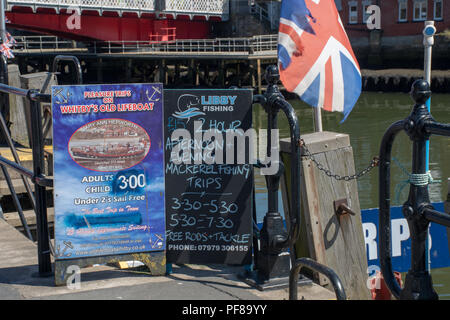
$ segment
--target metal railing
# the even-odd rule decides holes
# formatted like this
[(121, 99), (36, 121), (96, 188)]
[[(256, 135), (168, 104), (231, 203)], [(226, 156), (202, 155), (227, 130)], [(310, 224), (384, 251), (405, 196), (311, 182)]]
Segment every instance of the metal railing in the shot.
[[(9, 147), (14, 158), (14, 161), (9, 160), (0, 154), (0, 168), (3, 173), (12, 197), (13, 202), (16, 208), (27, 237), (31, 240), (33, 239), (13, 184), (7, 169), (8, 168), (18, 172), (21, 176), (34, 210), (36, 217), (39, 275), (46, 276), (52, 273), (50, 255), (54, 253), (51, 242), (48, 225), (46, 191), (46, 187), (53, 187), (53, 179), (46, 177), (44, 173), (45, 169), (44, 160), (44, 139), (48, 132), (51, 125), (51, 117), (43, 124), (43, 116), (41, 103), (51, 103), (51, 95), (41, 93), (37, 90), (33, 89), (25, 89), (14, 87), (4, 84), (8, 82), (7, 62), (4, 56), (1, 56), (0, 81), (0, 95), (7, 98), (9, 93), (26, 98), (30, 101), (30, 118), (31, 134), (30, 138), (31, 142), (33, 165), (33, 170), (28, 169), (22, 165), (7, 127), (5, 119), (2, 113), (0, 113), (0, 130), (4, 137)], [(71, 62), (75, 65), (76, 83), (81, 85), (82, 81), (82, 71), (81, 66), (77, 58), (73, 56), (62, 56), (60, 55), (55, 57), (52, 67), (52, 72), (57, 73), (58, 68), (60, 61)], [(27, 179), (30, 179), (34, 185), (34, 196), (29, 184)], [(8, 99), (2, 99), (2, 103), (9, 104)]]
[(186, 13), (190, 13), (212, 15), (229, 15), (229, 0), (198, 0), (194, 1), (190, 0), (164, 0), (164, 8), (163, 12), (168, 13), (180, 13), (178, 14)]
[(54, 8), (59, 13), (60, 9), (68, 9), (70, 8), (84, 10), (97, 10), (101, 13), (103, 11), (128, 11), (141, 13), (144, 12), (155, 12), (155, 0), (126, 0), (128, 1), (120, 0), (36, 0), (32, 1), (28, 0), (8, 0), (8, 10), (11, 10), (11, 6), (20, 6), (31, 7), (35, 13), (37, 8)]
[(188, 53), (221, 53), (261, 54), (274, 53), (277, 49), (278, 36), (274, 34), (270, 35), (263, 35), (244, 38), (227, 38), (205, 39), (181, 39), (157, 43), (149, 41), (105, 41), (83, 42), (82, 46), (73, 41), (65, 40), (52, 36), (20, 36), (16, 37), (17, 44), (14, 49), (15, 52), (28, 52), (33, 51), (42, 52), (52, 50), (56, 52), (70, 49), (77, 50), (83, 50), (89, 53), (98, 54), (155, 53), (165, 53), (169, 54)]
[(335, 272), (331, 269), (309, 258), (300, 258), (295, 261), (295, 263), (290, 272), (289, 283), (289, 300), (298, 300), (298, 288), (297, 283), (299, 276), (299, 274), (302, 268), (307, 268), (311, 270), (322, 274), (326, 276), (330, 281), (334, 289), (336, 296), (337, 300), (345, 300), (347, 299), (344, 287), (341, 281)]
[[(39, 273), (42, 277), (51, 273), (51, 262), (50, 257), (51, 253), (47, 214), (46, 191), (46, 187), (53, 187), (53, 179), (47, 178), (44, 174), (44, 151), (43, 149), (41, 103), (44, 102), (49, 103), (51, 100), (51, 96), (47, 94), (40, 94), (37, 90), (31, 89), (27, 90), (6, 85), (0, 83), (0, 92), (8, 94), (12, 94), (27, 98), (30, 102), (31, 126), (31, 138), (33, 162), (33, 169), (32, 171), (19, 164), (18, 159), (14, 162), (7, 159), (0, 155), (0, 164), (14, 198), (16, 198), (6, 167), (16, 171), (24, 177), (31, 179), (35, 186), (34, 195), (36, 220), (38, 255)], [(2, 125), (2, 130), (8, 141), (12, 141), (7, 130)], [(3, 115), (0, 115), (1, 123), (4, 123)], [(24, 217), (19, 213), (20, 219), (24, 222)], [(30, 230), (26, 230), (28, 234)]]
[(37, 8), (53, 8), (58, 12), (62, 9), (75, 8), (81, 10), (97, 10), (100, 14), (104, 11), (129, 12), (136, 12), (139, 16), (143, 13), (159, 13), (196, 15), (219, 16), (226, 19), (229, 13), (229, 0), (198, 0), (194, 1), (188, 0), (101, 0), (36, 0), (32, 1), (28, 0), (8, 0), (8, 11), (14, 6), (22, 6), (31, 7), (35, 13)]
[(69, 40), (65, 40), (55, 36), (15, 36), (14, 38), (17, 42), (15, 45), (13, 50), (18, 50), (22, 51), (33, 50), (56, 49), (71, 49), (75, 48), (74, 41)]
[(277, 28), (279, 23), (279, 19), (278, 15), (273, 14), (269, 13), (269, 11), (257, 3), (253, 4), (255, 5), (249, 6), (250, 13), (257, 18), (260, 22), (268, 24), (271, 30), (273, 30)]
[[(438, 299), (438, 294), (434, 291), (431, 277), (427, 269), (427, 257), (426, 243), (430, 221), (450, 228), (450, 214), (435, 211), (430, 202), (428, 188), (431, 178), (427, 165), (426, 141), (433, 135), (450, 137), (450, 124), (439, 123), (433, 119), (425, 104), (431, 95), (430, 86), (426, 80), (417, 80), (412, 84), (411, 95), (415, 103), (411, 113), (408, 117), (392, 124), (385, 133), (381, 142), (380, 151), (379, 178), (379, 224), (380, 236), (379, 245), (380, 267), (387, 286), (396, 299), (425, 300)], [(406, 133), (412, 142), (412, 172), (409, 179), (410, 189), (408, 200), (403, 204), (402, 212), (407, 221), (411, 236), (411, 266), (405, 278), (405, 284), (402, 289), (396, 280), (392, 267), (391, 244), (390, 181), (392, 149), (396, 136), (402, 131)]]

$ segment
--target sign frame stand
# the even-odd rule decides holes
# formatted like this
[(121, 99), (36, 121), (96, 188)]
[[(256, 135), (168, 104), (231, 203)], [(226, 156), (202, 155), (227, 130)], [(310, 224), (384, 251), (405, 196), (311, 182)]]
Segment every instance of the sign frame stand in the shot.
[(69, 266), (76, 266), (81, 269), (96, 264), (108, 264), (117, 263), (121, 261), (129, 261), (133, 260), (142, 262), (148, 269), (152, 276), (166, 275), (166, 251), (161, 251), (141, 252), (112, 255), (86, 257), (71, 259), (55, 259), (54, 266), (55, 286), (62, 286), (67, 284), (69, 277), (74, 273), (66, 273)]

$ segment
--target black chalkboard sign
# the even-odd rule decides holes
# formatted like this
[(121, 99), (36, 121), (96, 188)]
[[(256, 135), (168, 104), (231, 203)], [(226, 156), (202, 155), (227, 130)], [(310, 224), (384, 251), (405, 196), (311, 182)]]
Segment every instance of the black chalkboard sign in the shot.
[[(253, 169), (249, 155), (249, 144), (254, 143), (243, 136), (251, 129), (252, 119), (251, 105), (252, 101), (252, 91), (243, 89), (228, 90), (164, 90), (166, 215), (167, 263), (194, 263), (251, 264)], [(237, 140), (243, 138), (247, 139), (244, 147)], [(244, 161), (237, 156), (247, 155)]]

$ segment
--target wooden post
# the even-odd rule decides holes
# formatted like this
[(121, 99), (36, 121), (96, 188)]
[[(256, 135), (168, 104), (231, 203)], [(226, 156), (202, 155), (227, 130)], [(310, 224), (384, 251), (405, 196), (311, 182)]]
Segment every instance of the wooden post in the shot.
[(220, 60), (218, 69), (219, 75), (219, 83), (220, 87), (224, 88), (225, 86), (225, 81), (226, 75), (225, 64), (224, 60)]
[[(9, 95), (10, 107), (11, 136), (13, 140), (25, 146), (29, 145), (28, 132), (26, 128), (26, 122), (24, 104), (23, 98), (17, 95), (11, 94)], [(19, 65), (11, 64), (8, 67), (8, 85), (16, 87), (21, 87), (20, 82), (20, 72), (18, 66)]]
[(174, 83), (177, 83), (180, 79), (180, 63), (175, 62), (175, 72)]
[(206, 63), (204, 69), (204, 82), (207, 86), (211, 86), (210, 75), (210, 67), (208, 63)]
[(97, 83), (102, 83), (103, 81), (103, 59), (101, 58), (98, 59), (97, 68)]
[(129, 83), (131, 79), (132, 67), (132, 59), (126, 59), (125, 64), (125, 70), (126, 78), (126, 82)]
[(169, 75), (167, 63), (165, 59), (164, 58), (162, 63), (163, 67), (163, 84), (166, 85), (168, 84), (169, 80)]
[[(301, 194), (302, 214), (301, 233), (300, 238), (295, 247), (297, 257), (309, 257), (333, 269), (343, 283), (348, 299), (370, 299), (370, 293), (366, 283), (368, 278), (368, 268), (357, 187), (357, 181), (338, 181), (329, 177), (314, 164), (305, 154), (302, 149), (301, 172)], [(332, 172), (342, 176), (355, 174), (353, 154), (349, 136), (345, 134), (325, 132), (302, 135), (308, 149), (315, 158)], [(285, 177), (282, 189), (285, 210), (288, 210), (290, 201), (290, 163), (289, 159), (290, 139), (284, 139), (280, 141), (281, 153), (281, 158), (286, 166)], [(334, 202), (345, 198), (348, 205), (357, 215), (346, 214), (339, 216), (335, 213)], [(319, 284), (328, 286), (328, 280), (323, 276), (319, 274)]]
[(255, 88), (256, 86), (256, 78), (255, 76), (256, 66), (253, 59), (252, 61), (251, 59), (250, 64), (250, 72), (251, 84), (252, 88)]
[(200, 82), (200, 74), (199, 65), (200, 64), (196, 63), (194, 65), (195, 74), (194, 72), (195, 82), (195, 86), (199, 86)]
[(192, 59), (189, 60), (188, 74), (188, 78), (189, 80), (191, 85), (196, 85), (196, 81), (197, 73), (195, 67), (196, 69), (196, 65), (194, 60)]
[(258, 90), (258, 94), (260, 94), (262, 93), (262, 89), (261, 72), (261, 60), (259, 59), (257, 59), (257, 82)]
[[(51, 94), (51, 86), (57, 84), (57, 80), (56, 75), (46, 72), (40, 72), (36, 73), (33, 73), (20, 76), (21, 87), (24, 89), (37, 89), (42, 93)], [(26, 122), (22, 124), (22, 130), (25, 130), (28, 134), (28, 138), (31, 139), (31, 125), (30, 102), (27, 98), (23, 98), (24, 113)], [(51, 109), (50, 104), (42, 103), (42, 110), (47, 107)], [(31, 147), (31, 140), (24, 146)]]
[(240, 88), (241, 84), (241, 76), (242, 78), (240, 64), (238, 61), (236, 68), (237, 84)]
[(164, 83), (165, 79), (165, 60), (163, 59), (158, 62), (158, 66), (157, 71), (155, 75), (155, 82), (157, 82)]

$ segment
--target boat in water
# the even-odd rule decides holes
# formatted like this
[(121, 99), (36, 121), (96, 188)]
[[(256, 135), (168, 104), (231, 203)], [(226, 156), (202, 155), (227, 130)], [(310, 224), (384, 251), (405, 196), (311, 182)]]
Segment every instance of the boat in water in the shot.
[(141, 141), (133, 144), (129, 143), (119, 143), (113, 144), (111, 143), (103, 145), (76, 146), (70, 148), (72, 155), (75, 159), (90, 159), (88, 160), (97, 159), (123, 159), (141, 157), (145, 155), (146, 150), (144, 142)]

